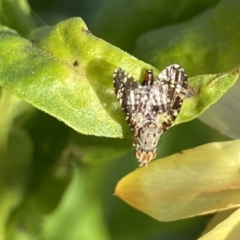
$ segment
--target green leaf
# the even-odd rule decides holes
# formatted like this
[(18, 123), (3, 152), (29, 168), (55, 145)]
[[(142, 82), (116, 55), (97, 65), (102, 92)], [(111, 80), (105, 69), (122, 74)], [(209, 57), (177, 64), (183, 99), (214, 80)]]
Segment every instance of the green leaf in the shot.
[(239, 75), (239, 71), (235, 71), (227, 74), (207, 75), (201, 75), (194, 77), (190, 78), (189, 81), (192, 87), (195, 92), (195, 96), (189, 99), (185, 99), (183, 106), (178, 117), (174, 122), (174, 126), (175, 125), (181, 122), (185, 122), (193, 119), (200, 115), (208, 108), (217, 101), (226, 93), (229, 88), (233, 86), (238, 79)]
[[(45, 111), (63, 121), (76, 130), (82, 133), (100, 136), (119, 137), (123, 135), (123, 131), (129, 131), (126, 122), (123, 130), (121, 125), (116, 122), (123, 121), (123, 117), (120, 108), (113, 91), (112, 80), (112, 74), (115, 68), (120, 66), (125, 69), (132, 69), (132, 73), (138, 77), (141, 73), (142, 69), (151, 68), (151, 66), (144, 63), (115, 47), (92, 35), (88, 30), (84, 22), (78, 18), (74, 18), (63, 22), (52, 28), (44, 28), (36, 31), (31, 37), (34, 44), (16, 35), (13, 31), (6, 29), (2, 29), (3, 32), (0, 39), (0, 68), (0, 84), (10, 92), (27, 101), (40, 109)], [(41, 40), (39, 38), (40, 34), (44, 36)]]
[[(11, 237), (8, 239), (19, 239), (19, 235), (26, 237), (23, 239), (29, 239), (25, 236), (34, 235), (40, 231), (42, 222), (38, 220), (55, 210), (71, 179), (72, 173), (72, 165), (71, 163), (76, 161), (74, 152), (68, 155), (64, 154), (66, 145), (68, 144), (70, 129), (65, 125), (54, 118), (42, 112), (37, 111), (32, 119), (28, 122), (27, 127), (30, 136), (34, 147), (30, 170), (25, 176), (31, 175), (28, 181), (28, 187), (24, 193), (24, 198), (15, 210), (13, 215), (8, 220), (8, 234), (17, 236), (15, 238)], [(24, 232), (18, 227), (20, 222), (25, 230)], [(9, 161), (5, 161), (5, 165), (11, 169), (11, 163), (9, 167)], [(20, 171), (15, 167), (16, 171), (19, 171), (14, 175), (19, 176), (22, 171)], [(17, 147), (21, 148), (25, 148), (20, 142)], [(15, 161), (19, 161), (19, 158), (15, 157)], [(18, 178), (18, 182), (22, 179)]]
[(240, 231), (240, 227), (239, 223), (240, 219), (240, 208), (233, 213), (226, 219), (220, 223), (213, 229), (198, 239), (201, 240), (210, 240), (214, 239), (223, 240), (234, 240), (239, 238)]
[(21, 35), (25, 35), (29, 33), (35, 26), (33, 19), (31, 17), (31, 9), (29, 5), (28, 4), (27, 0), (1, 0), (0, 7), (0, 18), (1, 24), (6, 25), (18, 31)]
[(154, 161), (147, 167), (143, 167), (129, 174), (119, 181), (115, 190), (115, 195), (119, 197), (135, 208), (143, 212), (160, 221), (171, 221), (215, 212), (219, 210), (234, 208), (240, 205), (240, 195), (239, 188), (240, 184), (239, 173), (240, 164), (239, 159), (240, 149), (239, 151), (240, 140), (235, 141), (219, 142), (207, 144), (191, 149), (186, 150), (162, 159)]
[(193, 76), (200, 74), (210, 73), (227, 72), (237, 68), (240, 66), (240, 34), (239, 29), (240, 21), (240, 17), (239, 13), (240, 9), (240, 2), (237, 0), (222, 0), (217, 6), (205, 12), (189, 21), (183, 23), (162, 28), (149, 32), (140, 37), (135, 48), (134, 55), (148, 62), (161, 69), (167, 65), (174, 63), (180, 64), (185, 68), (188, 75)]
[(5, 229), (13, 211), (17, 208), (23, 199), (26, 190), (29, 177), (30, 173), (29, 171), (32, 158), (33, 147), (32, 142), (29, 136), (26, 131), (20, 129), (14, 128), (9, 135), (8, 142), (8, 147), (6, 151), (5, 158), (0, 154), (0, 214), (0, 238), (5, 240)]
[[(2, 27), (0, 38), (0, 83), (6, 90), (64, 122), (77, 131), (84, 134), (109, 137), (121, 137), (130, 135), (130, 131), (123, 116), (123, 114), (114, 92), (112, 82), (112, 73), (116, 67), (120, 67), (131, 73), (137, 79), (142, 79), (144, 71), (149, 68), (157, 72), (155, 68), (137, 59), (123, 51), (96, 37), (91, 34), (83, 21), (79, 18), (74, 18), (65, 21), (51, 28), (50, 27), (38, 29), (31, 34), (31, 42), (18, 36), (14, 31)], [(197, 94), (193, 99), (186, 100), (181, 114), (176, 123), (190, 120), (196, 117), (203, 112), (206, 108), (219, 99), (236, 80), (238, 76), (238, 72), (222, 75), (199, 76), (190, 80), (190, 83)]]

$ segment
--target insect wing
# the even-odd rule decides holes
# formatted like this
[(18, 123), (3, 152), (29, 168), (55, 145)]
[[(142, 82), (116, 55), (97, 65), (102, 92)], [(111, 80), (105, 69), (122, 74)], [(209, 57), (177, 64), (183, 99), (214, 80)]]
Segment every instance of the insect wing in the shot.
[(173, 122), (177, 116), (181, 108), (183, 101), (184, 100), (187, 93), (188, 84), (187, 81), (187, 76), (183, 69), (178, 65), (174, 64), (169, 66), (162, 71), (158, 76), (156, 80), (156, 81), (160, 86), (161, 95), (162, 103), (169, 118), (169, 122)]
[(135, 121), (133, 121), (132, 117), (139, 107), (139, 102), (140, 94), (142, 86), (129, 74), (120, 68), (118, 68), (114, 71), (113, 76), (113, 83), (115, 91), (115, 93), (119, 101), (126, 118), (127, 121), (131, 129), (133, 130)]

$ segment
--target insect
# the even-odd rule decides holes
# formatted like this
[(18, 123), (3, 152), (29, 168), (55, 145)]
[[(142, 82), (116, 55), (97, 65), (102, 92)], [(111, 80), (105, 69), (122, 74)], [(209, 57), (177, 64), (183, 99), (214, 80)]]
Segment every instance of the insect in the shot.
[(188, 88), (187, 76), (183, 69), (178, 64), (174, 64), (167, 67), (154, 79), (153, 70), (146, 70), (142, 84), (137, 81), (127, 72), (120, 68), (116, 69), (113, 74), (113, 83), (116, 96), (119, 101), (128, 124), (130, 128), (134, 133), (134, 138), (135, 154), (140, 164), (140, 167), (144, 165), (147, 166), (151, 160), (156, 157), (156, 148), (160, 138), (164, 131), (166, 131), (173, 123), (180, 111), (183, 101), (186, 96)]

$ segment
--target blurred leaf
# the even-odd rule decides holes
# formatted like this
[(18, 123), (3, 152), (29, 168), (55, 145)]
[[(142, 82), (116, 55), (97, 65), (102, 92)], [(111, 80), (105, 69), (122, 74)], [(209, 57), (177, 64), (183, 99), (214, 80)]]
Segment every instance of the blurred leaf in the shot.
[(44, 239), (54, 239), (63, 240), (67, 239), (76, 240), (81, 239), (88, 240), (97, 239), (102, 240), (109, 239), (103, 219), (101, 207), (101, 204), (99, 200), (100, 195), (94, 195), (94, 189), (88, 186), (93, 184), (88, 180), (91, 176), (91, 172), (85, 169), (85, 171), (75, 168), (74, 171), (74, 176), (70, 185), (68, 189), (63, 197), (61, 202), (55, 212), (45, 218), (43, 225), (42, 235)]
[(0, 239), (5, 239), (5, 229), (13, 211), (16, 209), (24, 197), (30, 173), (30, 164), (32, 159), (33, 145), (31, 140), (27, 132), (15, 126), (16, 121), (18, 126), (23, 123), (27, 116), (32, 112), (32, 108), (29, 108), (22, 100), (2, 89), (0, 91), (0, 111), (1, 115), (0, 128), (0, 217)]
[(134, 55), (145, 61), (150, 63), (160, 69), (166, 65), (177, 63), (181, 64), (186, 70), (189, 76), (193, 76), (207, 73), (228, 72), (240, 66), (240, 34), (239, 29), (240, 21), (240, 17), (239, 13), (240, 9), (240, 2), (237, 0), (221, 0), (217, 6), (205, 12), (191, 20), (184, 23), (163, 28), (158, 29), (145, 34), (139, 38), (135, 48)]
[(227, 219), (220, 223), (212, 230), (206, 234), (199, 238), (199, 240), (211, 240), (215, 239), (220, 240), (235, 240), (239, 238), (240, 234), (240, 209), (239, 209), (236, 211), (227, 218)]
[(34, 22), (31, 16), (31, 10), (28, 4), (28, 0), (1, 0), (0, 7), (0, 20), (2, 25), (5, 25), (16, 30), (20, 34), (24, 36), (28, 34), (35, 26)]
[(228, 137), (234, 139), (240, 138), (239, 118), (240, 112), (240, 104), (239, 106), (240, 98), (239, 92), (240, 86), (240, 82), (239, 79), (230, 90), (215, 104), (202, 115), (201, 115), (199, 119)]
[[(40, 221), (42, 217), (54, 211), (59, 203), (71, 179), (72, 173), (72, 165), (68, 161), (68, 159), (62, 159), (62, 153), (65, 147), (68, 142), (70, 129), (60, 121), (42, 112), (37, 111), (28, 122), (26, 128), (32, 140), (34, 146), (34, 150), (31, 164), (31, 168), (28, 172), (30, 176), (29, 178), (28, 187), (25, 191), (25, 197), (17, 207), (9, 219), (8, 236), (16, 236), (9, 239), (17, 239), (21, 235), (26, 236), (30, 237), (32, 235), (37, 236), (41, 230), (42, 221)], [(66, 170), (65, 174), (57, 174), (60, 167), (65, 164)], [(23, 147), (20, 143), (18, 147)]]
[[(31, 126), (28, 126), (29, 133), (35, 146), (34, 156), (33, 154), (32, 172), (27, 194), (26, 195), (26, 200), (34, 202), (37, 207), (45, 214), (53, 211), (59, 202), (62, 195), (68, 184), (71, 179), (72, 173), (72, 166), (70, 160), (72, 159), (64, 158), (63, 153), (69, 141), (69, 137), (71, 129), (56, 119), (48, 115), (41, 112), (37, 112), (35, 121), (32, 119)], [(68, 174), (61, 176), (56, 174), (57, 169), (63, 165), (67, 167)]]
[(171, 221), (215, 212), (220, 210), (232, 208), (236, 207), (240, 205), (240, 193), (239, 188), (240, 184), (239, 175), (239, 170), (240, 140), (233, 141), (207, 144), (193, 149), (186, 150), (154, 162), (147, 167), (143, 167), (129, 174), (119, 181), (115, 190), (115, 195), (119, 197), (132, 206), (156, 219), (160, 221)]
[(17, 98), (17, 97), (10, 94), (6, 91), (2, 89), (1, 88), (0, 101), (1, 120), (0, 123), (0, 158), (2, 162), (4, 158), (5, 160), (5, 155), (7, 150), (8, 140), (9, 133), (13, 123), (15, 116), (19, 114), (18, 107), (21, 103), (21, 99)]
[(28, 134), (24, 130), (16, 129), (12, 130), (9, 136), (7, 150), (5, 158), (0, 157), (1, 161), (0, 162), (0, 239), (5, 239), (4, 236), (5, 228), (10, 217), (13, 211), (15, 210), (22, 200), (24, 196), (29, 178), (30, 172), (30, 165), (32, 158), (33, 146)]
[[(13, 126), (17, 118), (22, 120), (22, 114), (29, 113), (29, 110), (23, 102), (22, 100), (2, 89), (1, 88), (0, 99), (0, 110), (1, 114), (0, 129), (0, 192), (1, 221), (1, 226), (5, 225), (7, 221), (9, 216), (16, 206), (18, 205), (22, 198), (24, 193), (29, 175), (30, 161), (32, 156), (33, 146), (31, 141), (27, 132), (18, 128)], [(3, 233), (0, 231), (0, 235)]]
[(71, 142), (69, 148), (73, 150), (73, 151), (77, 151), (80, 156), (81, 160), (85, 163), (101, 163), (102, 161), (106, 162), (107, 161), (112, 160), (122, 155), (127, 151), (132, 148), (132, 138), (124, 139), (113, 139), (101, 137), (89, 136), (82, 135), (75, 132), (73, 132), (72, 135)]
[(160, 0), (138, 1), (119, 0), (115, 1), (108, 0), (104, 2), (98, 13), (91, 23), (93, 32), (108, 41), (128, 51), (132, 49), (136, 40), (139, 36), (147, 31), (160, 27), (189, 19), (206, 9), (215, 5), (220, 0), (199, 0), (195, 1), (187, 0), (183, 1), (173, 0)]

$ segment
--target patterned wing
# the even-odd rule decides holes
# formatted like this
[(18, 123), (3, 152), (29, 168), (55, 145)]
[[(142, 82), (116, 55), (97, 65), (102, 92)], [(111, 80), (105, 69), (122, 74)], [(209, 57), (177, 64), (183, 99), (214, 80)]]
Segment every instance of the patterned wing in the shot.
[(177, 117), (182, 105), (183, 101), (184, 100), (187, 93), (188, 86), (187, 77), (186, 73), (185, 73), (183, 67), (182, 69), (180, 65), (175, 64), (169, 66), (162, 71), (158, 76), (156, 80), (156, 84), (159, 85), (160, 90), (161, 94), (161, 99), (163, 112), (166, 112), (166, 119), (165, 123), (167, 124), (168, 128), (176, 118)]
[(126, 118), (126, 120), (132, 130), (134, 130), (135, 122), (133, 118), (132, 117), (139, 107), (140, 92), (141, 92), (142, 87), (131, 75), (120, 68), (118, 68), (114, 71), (113, 76), (113, 83), (115, 91), (115, 93), (119, 101)]

